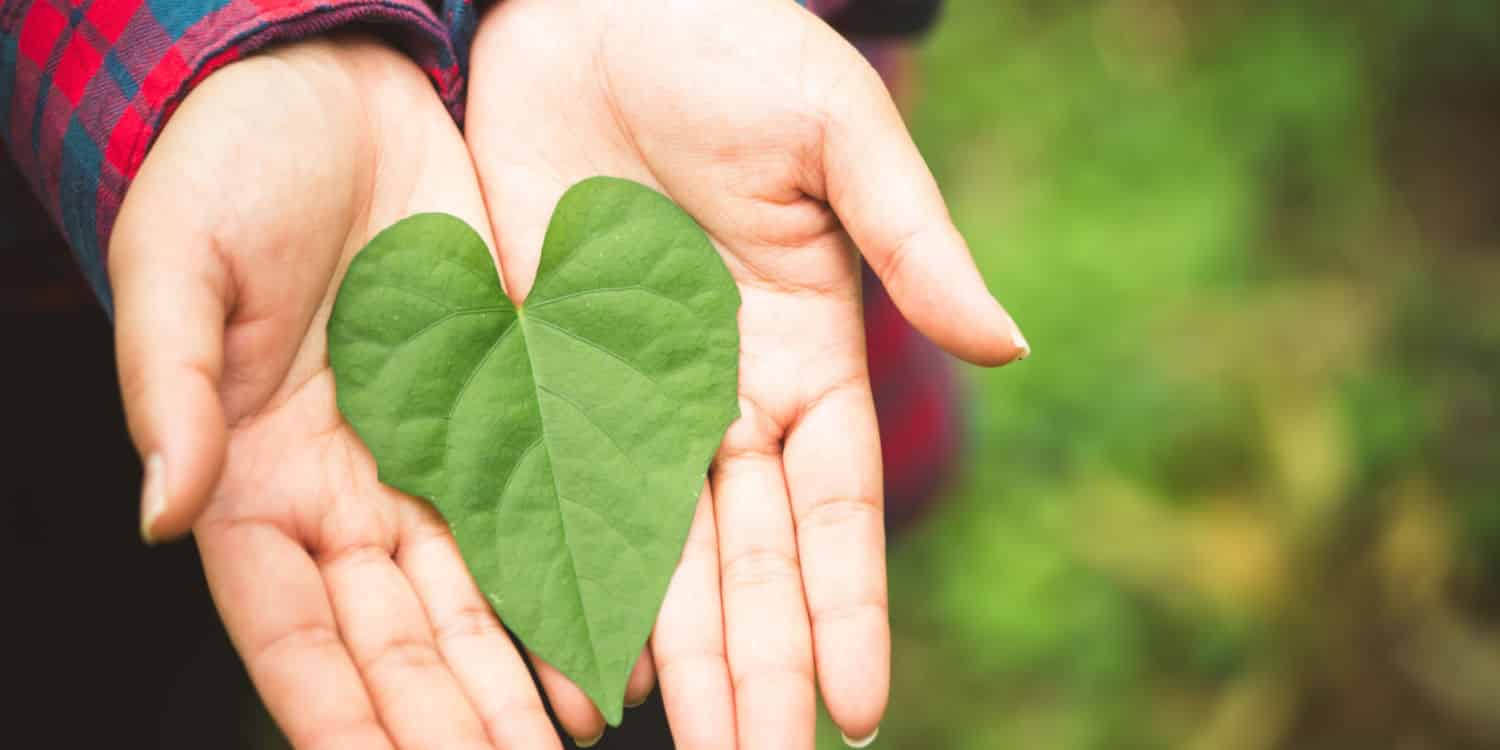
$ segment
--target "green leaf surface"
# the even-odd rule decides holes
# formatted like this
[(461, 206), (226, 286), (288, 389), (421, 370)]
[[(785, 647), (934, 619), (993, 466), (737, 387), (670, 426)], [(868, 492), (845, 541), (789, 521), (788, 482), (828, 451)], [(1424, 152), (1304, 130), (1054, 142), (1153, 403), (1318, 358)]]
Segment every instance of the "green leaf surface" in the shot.
[(737, 416), (739, 291), (700, 226), (670, 200), (639, 183), (595, 177), (573, 187), (560, 200), (546, 235), (536, 281), (523, 309), (508, 301), (485, 243), (466, 223), (446, 214), (417, 214), (386, 229), (355, 257), (341, 286), (327, 331), (340, 409), (372, 452), (383, 483), (433, 502), (451, 526), (469, 569), (497, 613), (530, 649), (565, 673), (588, 694), (612, 725), (620, 723), (625, 683), (653, 625), (682, 548), (709, 464), (727, 427)]

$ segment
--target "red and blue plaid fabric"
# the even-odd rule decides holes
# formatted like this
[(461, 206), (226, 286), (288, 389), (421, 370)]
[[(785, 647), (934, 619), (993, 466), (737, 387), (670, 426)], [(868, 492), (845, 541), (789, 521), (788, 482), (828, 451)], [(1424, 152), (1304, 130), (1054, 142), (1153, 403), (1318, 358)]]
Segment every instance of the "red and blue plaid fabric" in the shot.
[(314, 35), (354, 22), (388, 25), (431, 77), (456, 117), (462, 114), (464, 70), (452, 39), (470, 37), (474, 22), (472, 8), (463, 0), (448, 1), (436, 9), (418, 0), (5, 0), (0, 9), (0, 134), (15, 162), (63, 232), (92, 288), (108, 309), (111, 303), (103, 258), (109, 234), (125, 192), (154, 137), (179, 100), (197, 82), (220, 67), (270, 43)]
[[(125, 0), (0, 0), (0, 140), (74, 253), (88, 283), (107, 311), (111, 305), (105, 260), (108, 238), (124, 195), (155, 136), (183, 96), (209, 73), (268, 44), (317, 35), (351, 23), (384, 25), (430, 76), (455, 118), (462, 122), (467, 55), (478, 12), (468, 0)], [(898, 524), (915, 514), (955, 457), (960, 434), (954, 375), (946, 358), (907, 324), (872, 274), (866, 273), (866, 312), (871, 378), (879, 417), (886, 471), (888, 518)], [(87, 295), (72, 295), (53, 265), (15, 257), (22, 244), (51, 249), (43, 222), (25, 223), (10, 167), (0, 162), (0, 274), (7, 292), (0, 313), (51, 309)], [(900, 17), (929, 14), (936, 0), (798, 0), (824, 17), (853, 18), (864, 10), (877, 28), (895, 16), (893, 29), (912, 30)], [(888, 76), (897, 72), (882, 46), (867, 41), (859, 46)]]

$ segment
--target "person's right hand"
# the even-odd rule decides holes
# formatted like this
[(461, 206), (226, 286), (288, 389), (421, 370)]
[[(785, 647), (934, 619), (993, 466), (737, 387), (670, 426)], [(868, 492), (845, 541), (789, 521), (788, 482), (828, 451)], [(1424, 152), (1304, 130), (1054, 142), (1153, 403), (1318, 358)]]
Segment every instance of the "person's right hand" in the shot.
[(265, 703), (294, 745), (305, 750), (381, 748), (555, 748), (560, 746), (523, 662), (475, 586), (444, 523), (429, 505), (379, 484), (374, 461), (337, 409), (324, 328), (348, 260), (379, 230), (413, 213), (439, 209), (466, 219), (493, 247), (483, 200), (463, 139), (421, 70), (400, 54), (368, 39), (301, 42), (237, 62), (209, 76), (183, 102), (147, 155), (119, 214), (110, 242), (109, 272), (116, 302), (116, 333), (120, 378), (131, 434), (146, 464), (142, 534), (164, 540), (193, 529), (217, 608)]
[[(931, 175), (878, 74), (850, 43), (809, 12), (787, 1), (659, 0), (641, 4), (604, 0), (506, 0), (484, 12), (473, 44), (468, 139), (490, 210), (511, 295), (524, 296), (532, 283), (552, 206), (570, 185), (599, 173), (638, 181), (667, 195), (696, 219), (714, 243), (740, 290), (739, 418), (728, 430), (710, 469), (708, 487), (628, 697), (644, 698), (655, 670), (676, 743), (695, 750), (812, 750), (818, 697), (854, 747), (870, 743), (887, 708), (890, 656), (881, 453), (866, 352), (860, 257), (867, 261), (907, 320), (942, 348), (979, 365), (999, 365), (1027, 355), (1030, 347), (984, 283)], [(591, 737), (604, 727), (603, 717), (563, 675), (539, 661), (537, 673), (563, 727), (575, 737)]]

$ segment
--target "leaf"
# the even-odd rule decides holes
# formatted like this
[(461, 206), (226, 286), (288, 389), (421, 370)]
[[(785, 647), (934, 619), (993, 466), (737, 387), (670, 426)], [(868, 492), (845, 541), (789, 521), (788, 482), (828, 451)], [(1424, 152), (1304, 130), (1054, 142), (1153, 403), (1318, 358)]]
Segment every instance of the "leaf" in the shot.
[(594, 178), (575, 185), (560, 200), (546, 235), (536, 282), (522, 310), (507, 299), (485, 243), (467, 224), (447, 214), (414, 215), (381, 232), (355, 257), (339, 291), (327, 332), (340, 409), (373, 453), (383, 483), (432, 502), (450, 524), (467, 565), (491, 605), (525, 645), (581, 686), (613, 726), (621, 720), (624, 687), (654, 622), (680, 555), (710, 461), (728, 425), (737, 417), (738, 291), (721, 259), (697, 224), (670, 200), (644, 186), (618, 179)]

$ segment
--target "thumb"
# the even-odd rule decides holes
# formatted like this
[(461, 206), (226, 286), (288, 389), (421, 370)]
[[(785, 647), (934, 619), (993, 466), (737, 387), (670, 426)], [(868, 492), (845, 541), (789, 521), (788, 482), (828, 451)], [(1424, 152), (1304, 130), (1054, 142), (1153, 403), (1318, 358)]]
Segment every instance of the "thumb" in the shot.
[(140, 534), (148, 544), (186, 534), (208, 503), (224, 462), (227, 438), (225, 417), (219, 394), (229, 278), (228, 269), (210, 241), (197, 242), (187, 237), (163, 236), (162, 229), (173, 222), (153, 220), (131, 211), (157, 202), (148, 200), (150, 187), (138, 183), (139, 192), (128, 195), (111, 238), (109, 270), (115, 302), (115, 336), (119, 378), (129, 430), (144, 463)]
[(841, 79), (832, 105), (825, 112), (822, 160), (827, 199), (868, 263), (881, 279), (900, 311), (917, 329), (947, 351), (973, 363), (992, 366), (1027, 357), (1031, 350), (1015, 322), (987, 290), (964, 240), (951, 219), (936, 182), (909, 135), (899, 113), (878, 74), (860, 60), (860, 74)]

